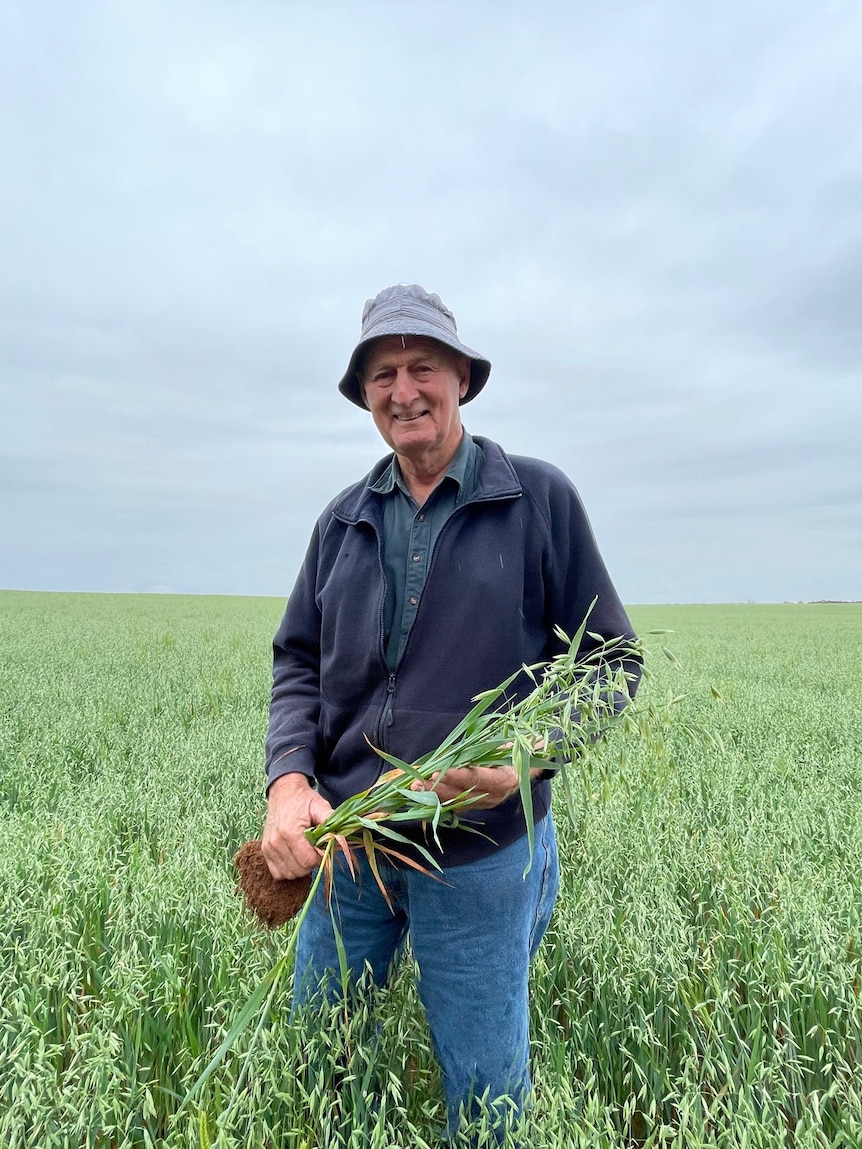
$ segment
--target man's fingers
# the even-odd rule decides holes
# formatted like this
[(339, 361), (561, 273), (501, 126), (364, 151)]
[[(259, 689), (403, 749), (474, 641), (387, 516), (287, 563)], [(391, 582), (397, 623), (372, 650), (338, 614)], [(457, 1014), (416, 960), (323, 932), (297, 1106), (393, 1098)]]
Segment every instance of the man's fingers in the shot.
[(308, 842), (303, 836), (301, 841), (295, 838), (291, 839), (284, 835), (277, 835), (262, 843), (261, 849), (271, 874), (276, 879), (287, 880), (302, 877), (311, 872), (319, 862), (320, 856), (319, 851)]
[(272, 876), (277, 879), (291, 879), (301, 877), (311, 872), (319, 862), (320, 853), (306, 838), (306, 830), (323, 822), (332, 812), (332, 807), (326, 800), (304, 785), (297, 787), (285, 786), (282, 792), (271, 798), (262, 841), (262, 852)]
[(308, 814), (311, 825), (319, 825), (323, 822), (333, 813), (333, 809), (329, 802), (319, 796), (314, 796), (309, 803)]
[(425, 783), (415, 781), (410, 785), (413, 790), (434, 789), (441, 801), (449, 801), (469, 790), (475, 800), (473, 806), (477, 809), (490, 808), (499, 804), (513, 795), (518, 787), (517, 773), (513, 766), (505, 765), (490, 767), (468, 765), (450, 769), (444, 774), (436, 773)]

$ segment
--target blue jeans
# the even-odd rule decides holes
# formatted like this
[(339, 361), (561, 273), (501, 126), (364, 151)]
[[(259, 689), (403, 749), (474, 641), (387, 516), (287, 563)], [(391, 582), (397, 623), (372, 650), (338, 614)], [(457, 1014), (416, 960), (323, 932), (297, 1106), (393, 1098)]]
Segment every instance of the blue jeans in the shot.
[[(379, 868), (395, 912), (388, 907), (361, 850), (356, 882), (343, 864), (335, 867), (331, 905), (344, 946), (351, 978), (355, 981), (369, 963), (376, 984), (383, 984), (408, 935), (418, 967), (417, 984), (442, 1072), (450, 1135), (456, 1130), (461, 1105), (468, 1115), (475, 1110), (474, 1098), (509, 1096), (519, 1113), (530, 1092), (528, 968), (549, 923), (559, 883), (559, 868), (553, 819), (550, 813), (536, 826), (532, 866), (525, 879), (522, 875), (530, 855), (526, 836), (483, 860), (444, 869), (441, 882), (408, 868), (396, 869), (380, 860)], [(324, 981), (331, 999), (340, 993), (339, 963), (331, 917), (320, 886), (298, 936), (296, 962), (297, 1005), (303, 1003)]]

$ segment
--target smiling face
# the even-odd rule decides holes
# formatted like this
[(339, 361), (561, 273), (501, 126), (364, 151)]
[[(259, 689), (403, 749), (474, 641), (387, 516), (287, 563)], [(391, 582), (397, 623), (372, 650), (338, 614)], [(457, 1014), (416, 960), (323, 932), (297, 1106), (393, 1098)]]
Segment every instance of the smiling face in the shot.
[(387, 336), (374, 343), (367, 352), (361, 375), (364, 396), (375, 424), (383, 439), (398, 456), (427, 471), (445, 467), (454, 455), (462, 435), (459, 402), (469, 388), (470, 360), (433, 340), (410, 336)]

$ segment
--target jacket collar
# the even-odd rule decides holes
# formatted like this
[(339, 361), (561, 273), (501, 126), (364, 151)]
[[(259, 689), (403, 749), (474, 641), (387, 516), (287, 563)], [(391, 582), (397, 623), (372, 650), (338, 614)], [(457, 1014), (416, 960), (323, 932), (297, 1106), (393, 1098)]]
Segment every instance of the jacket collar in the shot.
[[(483, 453), (474, 494), (468, 503), (520, 497), (522, 493), (522, 488), (511, 461), (499, 445), (484, 437), (472, 436)], [(382, 523), (382, 495), (371, 489), (380, 479), (392, 462), (394, 455), (390, 454), (379, 461), (365, 478), (342, 493), (333, 504), (332, 513), (341, 520), (350, 523), (366, 521), (377, 527)]]

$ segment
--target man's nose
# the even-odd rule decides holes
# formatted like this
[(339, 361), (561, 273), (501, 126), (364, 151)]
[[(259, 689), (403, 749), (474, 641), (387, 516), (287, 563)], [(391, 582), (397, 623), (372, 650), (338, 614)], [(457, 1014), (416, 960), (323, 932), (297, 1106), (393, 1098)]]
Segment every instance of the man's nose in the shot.
[(418, 394), (415, 382), (407, 369), (399, 368), (396, 374), (391, 393), (392, 401), (401, 406), (409, 405)]

